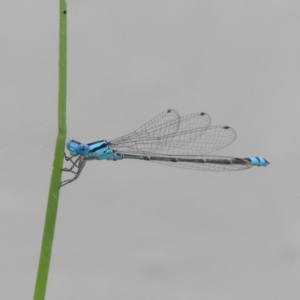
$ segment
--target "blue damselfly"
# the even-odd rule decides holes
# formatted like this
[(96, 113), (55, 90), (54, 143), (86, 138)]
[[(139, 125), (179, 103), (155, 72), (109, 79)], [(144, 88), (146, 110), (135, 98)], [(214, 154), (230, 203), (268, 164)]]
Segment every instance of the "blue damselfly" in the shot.
[(115, 161), (123, 159), (139, 159), (154, 162), (171, 166), (197, 170), (210, 171), (235, 171), (244, 170), (254, 166), (266, 166), (270, 163), (264, 158), (256, 157), (238, 158), (234, 157), (205, 155), (208, 153), (218, 150), (227, 146), (235, 140), (236, 136), (235, 130), (228, 126), (210, 126), (211, 121), (209, 115), (203, 112), (180, 117), (178, 113), (172, 109), (168, 109), (132, 133), (110, 141), (105, 140), (101, 140), (85, 144), (70, 139), (66, 144), (71, 156), (64, 155), (66, 160), (72, 163), (71, 168), (64, 168), (63, 171), (70, 172), (75, 175), (72, 179), (61, 181), (61, 187), (77, 179), (81, 173), (87, 161), (94, 160), (111, 160)]

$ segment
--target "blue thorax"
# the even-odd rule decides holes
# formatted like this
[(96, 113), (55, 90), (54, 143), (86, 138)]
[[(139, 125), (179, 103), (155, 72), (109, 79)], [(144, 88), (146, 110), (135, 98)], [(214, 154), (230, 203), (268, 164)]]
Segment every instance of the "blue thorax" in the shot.
[(86, 144), (83, 144), (74, 140), (69, 140), (66, 145), (71, 155), (74, 156), (80, 155), (88, 159), (109, 160), (119, 160), (123, 158), (123, 155), (115, 153), (114, 152), (109, 146), (108, 142), (106, 140), (102, 140)]

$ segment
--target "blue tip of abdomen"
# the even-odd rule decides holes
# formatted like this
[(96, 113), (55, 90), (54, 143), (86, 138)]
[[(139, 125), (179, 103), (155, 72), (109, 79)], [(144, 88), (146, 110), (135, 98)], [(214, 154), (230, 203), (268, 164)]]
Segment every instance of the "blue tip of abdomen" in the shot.
[(257, 166), (266, 166), (270, 163), (264, 158), (262, 157), (250, 157), (250, 158), (252, 165)]

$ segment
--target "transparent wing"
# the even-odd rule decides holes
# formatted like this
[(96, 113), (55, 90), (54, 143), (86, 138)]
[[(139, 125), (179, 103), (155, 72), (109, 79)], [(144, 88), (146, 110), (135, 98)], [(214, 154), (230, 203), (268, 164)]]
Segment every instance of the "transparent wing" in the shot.
[(235, 140), (236, 136), (235, 131), (231, 128), (227, 126), (211, 126), (213, 127), (196, 128), (191, 130), (183, 131), (179, 131), (169, 138), (166, 143), (161, 149), (157, 149), (160, 153), (164, 154), (175, 155), (197, 155), (209, 153), (218, 150), (227, 146)]
[(145, 145), (145, 141), (147, 141), (147, 150), (153, 150), (157, 147), (163, 145), (165, 141), (160, 137), (172, 135), (177, 132), (179, 128), (180, 122), (180, 116), (176, 111), (172, 109), (168, 109), (154, 118), (144, 125), (135, 131), (127, 135), (121, 137), (114, 140), (110, 141), (110, 145), (115, 149), (126, 150), (133, 150), (139, 151), (143, 150)]
[(123, 154), (124, 158), (139, 159), (145, 160), (170, 166), (175, 167), (190, 169), (206, 171), (214, 171), (218, 172), (225, 171), (238, 171), (247, 169), (252, 166), (251, 161), (247, 158), (239, 158), (223, 156), (197, 155), (170, 155), (150, 153), (145, 153), (144, 155), (140, 155), (133, 152), (119, 153)]
[(173, 110), (167, 110), (137, 130), (132, 133), (114, 140), (110, 141), (110, 147), (116, 151), (123, 151), (130, 150), (139, 153), (146, 151), (173, 154), (198, 154), (210, 152), (225, 147), (234, 140), (236, 135), (233, 129), (225, 126), (206, 127), (210, 125), (210, 117), (205, 113), (196, 113), (180, 118), (177, 112)]
[(168, 109), (141, 127), (134, 132), (143, 133), (149, 135), (153, 137), (160, 137), (173, 134), (179, 130), (181, 131), (195, 128), (204, 127), (208, 127), (211, 121), (209, 116), (205, 113), (196, 113), (188, 115), (184, 117), (180, 117), (176, 111), (172, 109)]
[(155, 136), (159, 136), (173, 133), (177, 131), (179, 127), (180, 120), (180, 116), (177, 111), (176, 111), (172, 109), (168, 109), (157, 116), (145, 124), (135, 131), (136, 132), (141, 133), (145, 133), (149, 135)]

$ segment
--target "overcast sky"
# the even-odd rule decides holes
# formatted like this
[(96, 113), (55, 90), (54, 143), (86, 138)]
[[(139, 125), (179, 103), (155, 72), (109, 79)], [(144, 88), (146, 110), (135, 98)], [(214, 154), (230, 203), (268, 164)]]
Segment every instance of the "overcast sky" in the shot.
[[(195, 300), (300, 300), (300, 260), (299, 115), (300, 45), (299, 36), (300, 2), (295, 0), (238, 0), (216, 1), (169, 0), (151, 1), (137, 0), (109, 1), (68, 1), (68, 137), (84, 142), (102, 139), (113, 139), (133, 131), (166, 109), (173, 108), (183, 115), (204, 111), (212, 117), (212, 125), (228, 125), (236, 130), (238, 137), (235, 143), (216, 153), (235, 157), (264, 156), (272, 163), (266, 168), (252, 168), (243, 172), (217, 173), (184, 170), (142, 161), (89, 162), (78, 180), (62, 189), (61, 192), (46, 300), (118, 299), (127, 300)], [(1, 229), (0, 266), (0, 299), (32, 299), (40, 250), (57, 127), (58, 61), (58, 1), (14, 1), (2, 0), (0, 6), (0, 68), (1, 126), (0, 219)]]

